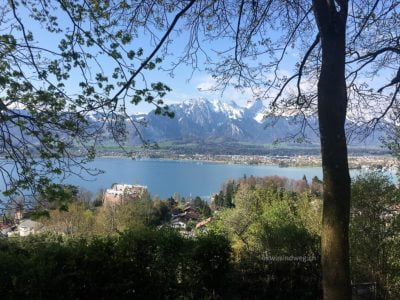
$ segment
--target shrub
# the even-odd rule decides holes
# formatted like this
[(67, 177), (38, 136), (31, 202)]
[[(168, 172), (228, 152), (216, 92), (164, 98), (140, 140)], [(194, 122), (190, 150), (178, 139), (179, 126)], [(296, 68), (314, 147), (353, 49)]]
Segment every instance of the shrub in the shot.
[(73, 237), (63, 237), (50, 234), (18, 239), (0, 239), (0, 299), (15, 299), (28, 297), (32, 299), (99, 299), (122, 298), (171, 299), (190, 297), (212, 298), (223, 294), (230, 265), (230, 243), (223, 237), (209, 234), (195, 239), (184, 238), (174, 231), (169, 229), (157, 230), (141, 227), (125, 231), (119, 235), (97, 236), (89, 238)]

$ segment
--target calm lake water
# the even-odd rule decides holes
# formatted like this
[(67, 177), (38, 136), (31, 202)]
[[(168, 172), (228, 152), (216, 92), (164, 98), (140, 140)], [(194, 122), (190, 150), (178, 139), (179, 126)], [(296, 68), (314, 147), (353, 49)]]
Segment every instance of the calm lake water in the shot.
[[(122, 183), (146, 185), (153, 196), (157, 195), (162, 198), (166, 198), (177, 192), (182, 196), (194, 196), (209, 197), (210, 195), (219, 191), (222, 184), (229, 179), (238, 179), (244, 176), (270, 176), (274, 175), (283, 176), (293, 179), (301, 179), (305, 174), (309, 182), (315, 175), (322, 179), (322, 172), (321, 168), (315, 167), (295, 167), (281, 168), (277, 166), (263, 165), (253, 165), (225, 164), (206, 162), (184, 161), (152, 160), (134, 160), (122, 158), (100, 158), (92, 162), (90, 166), (106, 171), (98, 176), (87, 181), (77, 177), (70, 177), (64, 182), (83, 187), (95, 194), (100, 188), (108, 188), (114, 183)], [(352, 176), (361, 172), (353, 170)]]

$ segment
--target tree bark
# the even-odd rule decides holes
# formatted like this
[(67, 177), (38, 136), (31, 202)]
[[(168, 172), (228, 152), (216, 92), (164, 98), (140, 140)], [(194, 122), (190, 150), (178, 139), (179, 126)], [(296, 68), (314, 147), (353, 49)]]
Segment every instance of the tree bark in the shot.
[(323, 210), (322, 231), (321, 258), (323, 277), (323, 285), (324, 299), (351, 299), (351, 292), (349, 262), (349, 246), (348, 237), (350, 206), (350, 179), (348, 166), (347, 147), (345, 132), (345, 126), (347, 103), (347, 96), (345, 76), (345, 46), (347, 6), (346, 1), (342, 1), (346, 6), (336, 7), (333, 1), (326, 0), (322, 1), (314, 0), (314, 12), (320, 33), (322, 52), (322, 60), (321, 71), (318, 86), (318, 109), (323, 175)]

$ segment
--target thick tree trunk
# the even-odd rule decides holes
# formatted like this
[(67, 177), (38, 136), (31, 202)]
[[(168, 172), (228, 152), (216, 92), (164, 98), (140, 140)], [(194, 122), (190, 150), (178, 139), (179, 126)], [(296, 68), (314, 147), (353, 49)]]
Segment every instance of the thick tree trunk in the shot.
[(324, 299), (330, 300), (351, 299), (351, 293), (349, 263), (349, 248), (348, 237), (350, 202), (350, 180), (347, 155), (347, 146), (345, 132), (345, 125), (347, 102), (347, 95), (345, 77), (345, 44), (346, 12), (337, 12), (334, 7), (325, 4), (330, 1), (315, 1), (314, 9), (320, 33), (322, 50), (322, 59), (321, 72), (318, 85), (318, 109), (321, 144), (324, 190), (323, 202), (322, 253), (322, 263)]

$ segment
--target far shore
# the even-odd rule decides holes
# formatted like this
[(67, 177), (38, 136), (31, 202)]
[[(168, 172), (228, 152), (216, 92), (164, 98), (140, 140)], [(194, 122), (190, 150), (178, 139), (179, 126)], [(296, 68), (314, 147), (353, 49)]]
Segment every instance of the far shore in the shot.
[[(279, 156), (257, 155), (217, 155), (197, 154), (191, 155), (183, 154), (161, 155), (134, 155), (130, 157), (129, 156), (114, 154), (100, 155), (97, 158), (116, 159), (131, 159), (144, 160), (151, 159), (167, 161), (179, 161), (205, 163), (230, 164), (257, 165), (264, 165), (284, 167), (322, 167), (321, 156), (313, 155)], [(396, 171), (399, 169), (400, 165), (399, 161), (394, 157), (387, 155), (361, 155), (359, 156), (349, 156), (349, 169), (360, 169), (391, 170)]]
[[(161, 152), (151, 152), (143, 153), (139, 152), (128, 155), (120, 152), (109, 153), (100, 153), (95, 157), (102, 159), (154, 160), (167, 161), (178, 161), (203, 163), (226, 164), (257, 165), (285, 167), (314, 167), (319, 168), (322, 166), (321, 157), (318, 155), (292, 155), (288, 156), (282, 155), (227, 155), (205, 154), (180, 154)], [(400, 169), (400, 160), (389, 155), (351, 155), (348, 157), (349, 169), (363, 169), (391, 171), (398, 172)], [(0, 160), (6, 160), (6, 159), (0, 156)]]

